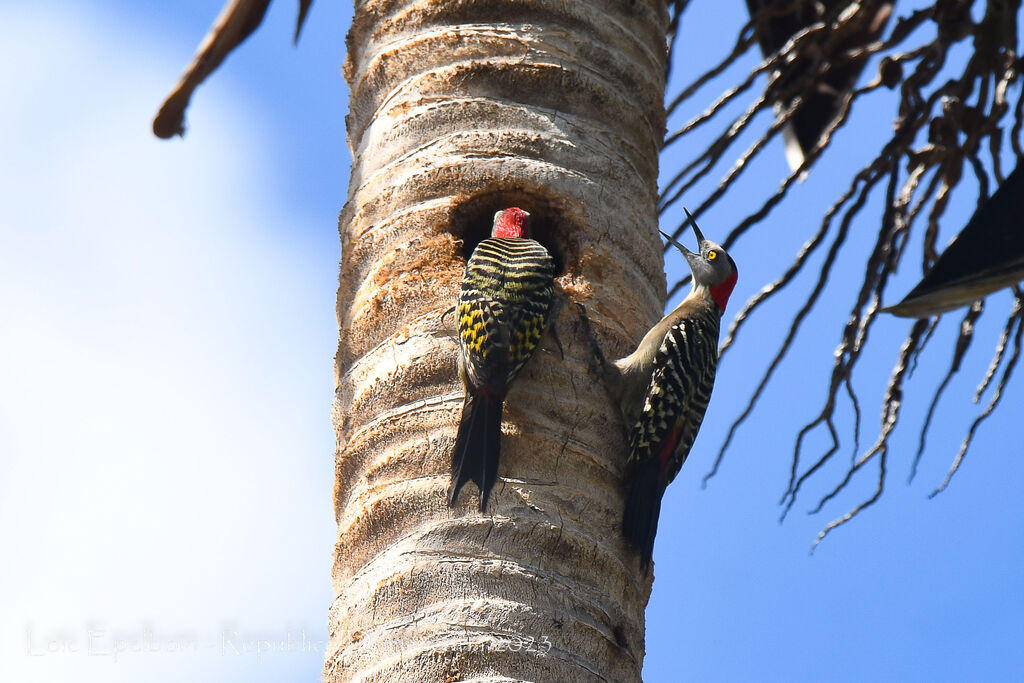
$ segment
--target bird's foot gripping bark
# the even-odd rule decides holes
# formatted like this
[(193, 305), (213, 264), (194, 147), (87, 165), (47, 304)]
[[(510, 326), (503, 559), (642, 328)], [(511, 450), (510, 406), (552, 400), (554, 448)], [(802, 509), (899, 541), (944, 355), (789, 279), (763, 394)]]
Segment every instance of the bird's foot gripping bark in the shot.
[(451, 307), (443, 312), (440, 318), (440, 321), (443, 326), (445, 324), (445, 320), (448, 316), (452, 314), (457, 310), (458, 306), (457, 305)]
[(603, 377), (607, 362), (606, 358), (602, 351), (592, 330), (585, 306), (581, 303), (577, 303), (585, 335), (587, 338), (590, 353), (587, 355), (588, 367), (592, 373), (598, 377)]

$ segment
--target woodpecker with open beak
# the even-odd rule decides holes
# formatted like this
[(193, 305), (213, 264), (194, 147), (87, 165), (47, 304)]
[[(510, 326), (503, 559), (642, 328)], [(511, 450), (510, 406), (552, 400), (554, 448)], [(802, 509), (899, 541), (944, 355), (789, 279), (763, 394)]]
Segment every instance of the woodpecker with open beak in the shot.
[[(698, 249), (692, 252), (668, 235), (662, 233), (684, 256), (693, 276), (693, 286), (688, 296), (645, 335), (634, 352), (616, 361), (601, 364), (604, 383), (610, 395), (618, 405), (629, 431), (629, 456), (626, 474), (627, 497), (622, 527), (625, 538), (641, 555), (642, 566), (646, 568), (650, 562), (664, 492), (681, 468), (695, 440), (711, 396), (718, 358), (718, 342), (721, 318), (737, 280), (737, 269), (734, 261), (721, 246), (705, 238), (691, 215), (686, 212), (697, 239)], [(595, 344), (596, 356), (603, 359)]]

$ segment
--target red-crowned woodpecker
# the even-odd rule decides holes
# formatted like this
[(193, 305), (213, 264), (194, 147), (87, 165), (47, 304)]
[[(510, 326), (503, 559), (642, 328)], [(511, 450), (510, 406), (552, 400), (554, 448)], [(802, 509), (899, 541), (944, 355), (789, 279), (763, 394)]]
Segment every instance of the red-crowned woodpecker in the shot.
[(516, 375), (536, 349), (548, 325), (554, 296), (555, 263), (546, 248), (530, 237), (529, 213), (514, 206), (497, 212), (494, 218), (492, 236), (480, 242), (468, 261), (457, 305), (458, 326), (460, 346), (459, 375), (467, 391), (455, 446), (452, 452), (452, 483), (449, 504), (453, 506), (463, 485), (469, 480), (477, 484), (480, 494), (479, 509), (485, 511), (490, 492), (496, 481), (500, 450), (501, 422), (505, 396)]

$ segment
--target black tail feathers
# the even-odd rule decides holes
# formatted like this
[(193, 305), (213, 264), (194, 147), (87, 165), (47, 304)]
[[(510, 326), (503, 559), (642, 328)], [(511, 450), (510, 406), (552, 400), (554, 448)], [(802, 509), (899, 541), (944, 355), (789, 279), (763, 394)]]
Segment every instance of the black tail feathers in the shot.
[(661, 483), (660, 467), (656, 458), (647, 462), (636, 464), (632, 469), (622, 528), (624, 536), (631, 546), (641, 553), (641, 563), (644, 570), (648, 567), (652, 556), (664, 488)]
[(467, 390), (456, 443), (452, 453), (452, 484), (449, 505), (454, 506), (463, 485), (468, 481), (476, 483), (480, 492), (480, 512), (485, 510), (490, 492), (497, 480), (497, 471), (500, 454), (500, 441), (503, 400), (487, 397)]

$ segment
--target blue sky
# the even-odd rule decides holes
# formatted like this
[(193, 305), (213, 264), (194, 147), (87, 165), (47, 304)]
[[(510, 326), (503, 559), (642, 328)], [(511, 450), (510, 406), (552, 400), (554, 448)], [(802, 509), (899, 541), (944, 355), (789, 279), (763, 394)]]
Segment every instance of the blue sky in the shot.
[[(194, 97), (186, 139), (161, 143), (148, 131), (152, 116), (218, 10), (218, 3), (50, 2), (0, 5), (0, 41), (9, 57), (0, 64), (0, 263), (0, 443), (5, 473), (0, 480), (0, 539), (9, 559), (0, 566), (0, 679), (16, 681), (314, 681), (320, 676), (331, 590), (333, 439), (329, 416), (336, 331), (333, 308), (339, 250), (336, 229), (350, 162), (344, 140), (346, 87), (340, 75), (349, 4), (315, 2), (298, 49), (291, 48), (295, 3), (274, 2), (262, 27)], [(923, 412), (948, 363), (960, 316), (944, 320), (908, 387), (902, 425), (894, 434), (887, 491), (880, 502), (809, 555), (809, 546), (823, 525), (872, 493), (875, 474), (866, 470), (818, 516), (802, 514), (845, 473), (850, 446), (811, 483), (784, 525), (776, 523), (796, 430), (818, 412), (832, 354), (855, 293), (866, 244), (850, 243), (819, 308), (707, 489), (700, 487), (729, 423), (744, 403), (816, 273), (810, 272), (751, 324), (723, 363), (707, 421), (689, 461), (667, 495), (655, 556), (657, 579), (648, 612), (646, 681), (1024, 680), (1024, 541), (1018, 487), (1024, 476), (1019, 437), (1011, 437), (1022, 400), (1021, 381), (1012, 384), (948, 490), (930, 501), (979, 407), (968, 400), (987, 365), (1011, 300), (1005, 293), (991, 296), (970, 353), (939, 408), (918, 477), (905, 486)], [(732, 250), (741, 272), (731, 311), (782, 270), (841, 188), (851, 164), (862, 165), (874, 139), (890, 130), (891, 113), (874, 102), (858, 127), (843, 131), (828, 158), (758, 230)], [(877, 433), (879, 401), (909, 320), (880, 320), (855, 380), (864, 413), (861, 454)], [(732, 44), (731, 27), (743, 4), (692, 3), (680, 45), (682, 63), (709, 64)], [(777, 144), (748, 173), (741, 190), (700, 219), (713, 240), (747, 214), (786, 170)], [(942, 244), (966, 221), (975, 197), (964, 195), (943, 222)], [(881, 197), (875, 197), (856, 232), (873, 236)], [(902, 295), (919, 275), (906, 268), (889, 291)], [(718, 92), (712, 86), (692, 104), (698, 110)], [(808, 458), (823, 444), (820, 433), (809, 443)], [(683, 265), (670, 254), (670, 278)]]

